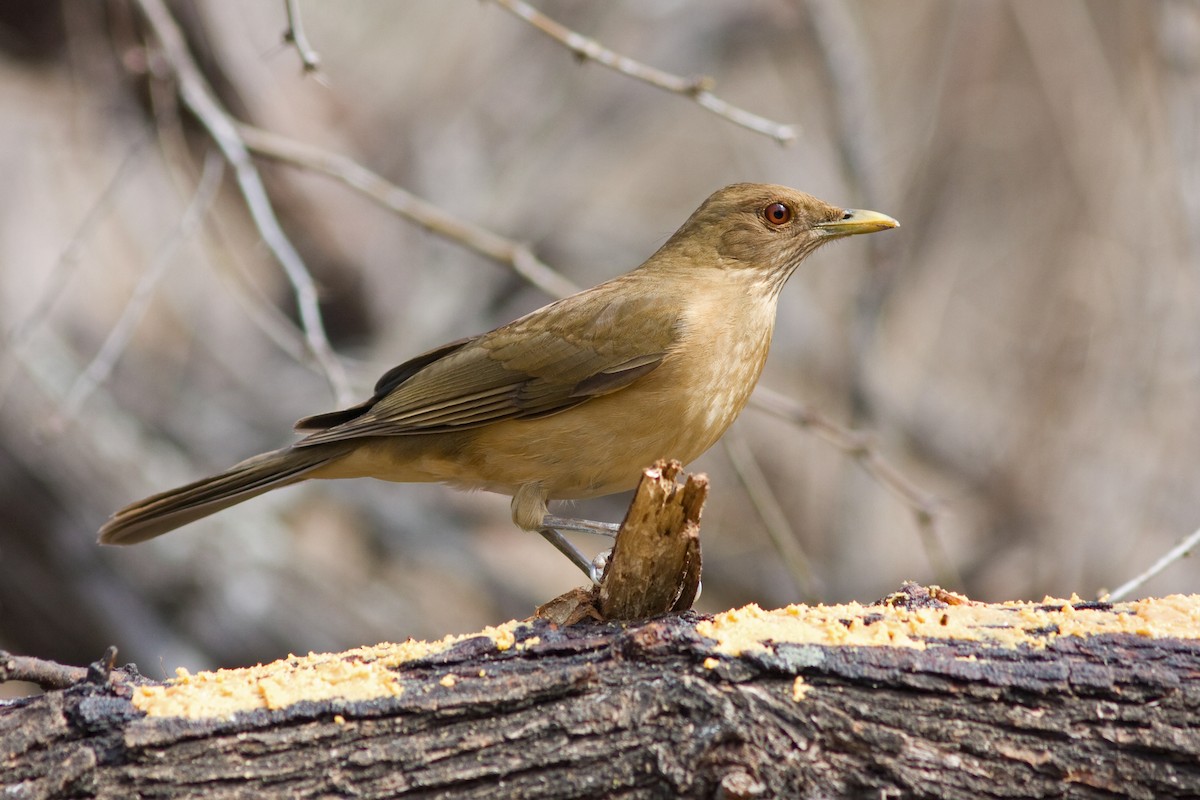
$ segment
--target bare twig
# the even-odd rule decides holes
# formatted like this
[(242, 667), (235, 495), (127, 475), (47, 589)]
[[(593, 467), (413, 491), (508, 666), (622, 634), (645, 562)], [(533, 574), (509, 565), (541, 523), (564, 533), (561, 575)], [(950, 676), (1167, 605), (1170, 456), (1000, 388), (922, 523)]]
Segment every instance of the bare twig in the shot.
[(536, 257), (527, 246), (505, 238), (484, 228), (460, 220), (434, 205), (393, 184), (344, 155), (293, 140), (249, 125), (241, 124), (237, 129), (242, 140), (255, 154), (326, 174), (365, 194), (380, 204), (437, 234), (462, 244), (488, 257), (510, 266), (515, 272), (550, 296), (563, 297), (579, 291), (578, 287)]
[(9, 681), (22, 681), (32, 683), (46, 690), (63, 689), (77, 684), (89, 677), (87, 668), (64, 665), (56, 662), (33, 657), (13, 655), (0, 650), (0, 684)]
[(187, 48), (182, 33), (162, 0), (135, 0), (153, 30), (178, 81), (181, 99), (203, 124), (235, 171), (235, 177), (251, 215), (265, 242), (283, 268), (293, 288), (308, 346), (331, 386), (339, 403), (348, 403), (353, 399), (343, 366), (329, 344), (319, 307), (316, 285), (298, 253), (280, 226), (258, 172), (233, 120), (219, 104)]
[(545, 15), (522, 0), (492, 0), (498, 5), (522, 19), (571, 50), (581, 60), (590, 60), (616, 71), (662, 89), (688, 97), (706, 109), (742, 127), (768, 136), (783, 144), (789, 144), (797, 138), (797, 127), (778, 123), (734, 106), (712, 94), (713, 80), (707, 77), (686, 78), (651, 67), (628, 57), (615, 53), (597, 42), (570, 29)]
[(1107, 595), (1104, 599), (1111, 602), (1122, 600), (1175, 562), (1190, 555), (1193, 550), (1200, 546), (1200, 528), (1183, 539), (1149, 568), (1120, 586)]
[[(211, 271), (226, 287), (252, 323), (256, 326), (291, 359), (305, 365), (313, 364), (303, 330), (298, 322), (287, 315), (248, 273), (239, 249), (230, 249), (227, 244), (222, 222), (219, 218), (205, 217), (205, 232), (212, 237), (208, 244), (216, 244), (216, 249), (223, 253), (229, 269), (220, 268), (214, 263), (207, 263)], [(158, 140), (167, 166), (178, 165), (168, 171), (181, 196), (194, 191), (196, 181), (191, 166), (191, 149), (179, 116), (178, 94), (155, 81), (149, 95), (159, 132)], [(212, 247), (206, 246), (197, 250), (197, 256), (207, 262), (216, 257)]]
[(210, 151), (204, 162), (203, 172), (194, 196), (175, 228), (156, 254), (152, 262), (142, 275), (121, 315), (93, 359), (75, 381), (62, 404), (60, 422), (74, 417), (91, 393), (107, 379), (145, 313), (159, 280), (173, 260), (181, 244), (190, 238), (203, 219), (217, 193), (223, 174), (223, 163), (216, 151)]
[(781, 557), (801, 594), (801, 599), (807, 600), (820, 596), (820, 589), (807, 556), (796, 534), (745, 439), (735, 428), (724, 435), (721, 441), (725, 452), (736, 475), (743, 485), (762, 522), (775, 549)]
[(944, 549), (937, 534), (937, 524), (939, 511), (937, 499), (913, 484), (897, 468), (884, 458), (868, 435), (862, 432), (844, 428), (788, 397), (761, 386), (756, 389), (750, 402), (754, 407), (813, 432), (819, 437), (856, 461), (869, 475), (912, 510), (923, 548), (938, 580), (946, 585), (960, 586), (962, 582)]
[(285, 5), (288, 22), (288, 27), (284, 34), (284, 41), (294, 46), (300, 58), (305, 74), (317, 72), (320, 66), (320, 58), (318, 54), (308, 41), (303, 25), (302, 16), (300, 12), (298, 0), (285, 0)]

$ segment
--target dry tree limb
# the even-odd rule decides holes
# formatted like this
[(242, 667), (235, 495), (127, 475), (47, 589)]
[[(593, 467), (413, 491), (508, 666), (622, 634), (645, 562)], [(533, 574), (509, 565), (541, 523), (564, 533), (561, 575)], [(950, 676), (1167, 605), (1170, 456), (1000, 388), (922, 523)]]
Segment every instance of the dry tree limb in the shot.
[(651, 67), (633, 59), (616, 53), (595, 41), (570, 29), (521, 0), (492, 0), (498, 5), (520, 18), (563, 45), (583, 61), (592, 61), (615, 71), (662, 89), (688, 97), (704, 108), (740, 126), (772, 138), (781, 144), (789, 144), (797, 138), (797, 127), (775, 122), (735, 106), (717, 97), (711, 91), (714, 82), (708, 77), (686, 78)]
[(579, 291), (579, 287), (538, 259), (526, 245), (510, 240), (482, 227), (463, 221), (392, 183), (343, 154), (330, 151), (245, 124), (239, 124), (236, 131), (249, 149), (257, 155), (328, 175), (363, 193), (383, 206), (441, 236), (470, 248), (487, 257), (509, 266), (525, 280), (553, 297), (564, 297)]
[(69, 688), (86, 679), (88, 669), (65, 665), (49, 660), (26, 656), (19, 656), (0, 650), (0, 684), (9, 681), (18, 681), (31, 683), (45, 690)]
[(1113, 602), (1124, 599), (1141, 586), (1177, 561), (1190, 555), (1200, 544), (1200, 528), (1182, 540), (1146, 570), (1131, 579), (1104, 596), (1104, 600)]
[(471, 634), (288, 658), (255, 667), (191, 674), (161, 684), (102, 669), (82, 684), (0, 707), (0, 786), (7, 796), (125, 798), (132, 796), (229, 798), (424, 797), (500, 798), (725, 797), (1088, 798), (1195, 798), (1200, 792), (1200, 749), (1195, 710), (1200, 697), (1199, 597), (1176, 597), (1114, 605), (1070, 600), (991, 604), (912, 584), (878, 603), (762, 609), (752, 605), (704, 618), (693, 614), (565, 627), (545, 620), (506, 623)]
[(164, 56), (179, 84), (180, 97), (209, 133), (235, 172), (235, 177), (248, 209), (264, 241), (282, 267), (293, 289), (307, 343), (312, 354), (334, 392), (337, 402), (349, 404), (353, 398), (344, 368), (328, 341), (319, 307), (316, 284), (300, 256), (280, 225), (259, 174), (233, 120), (219, 103), (189, 52), (181, 31), (162, 0), (136, 0), (137, 5), (153, 31)]
[[(16, 655), (0, 650), (0, 684), (10, 680), (31, 683), (44, 690), (66, 689), (88, 681), (99, 684), (113, 680), (117, 648), (109, 645), (102, 657), (85, 668), (68, 666), (46, 659)], [(117, 679), (121, 681), (138, 682), (141, 677), (134, 668), (123, 668), (117, 671)]]
[(913, 514), (924, 551), (939, 581), (954, 586), (963, 585), (961, 579), (944, 549), (937, 534), (937, 524), (939, 516), (939, 500), (912, 483), (902, 472), (883, 457), (870, 436), (862, 432), (844, 428), (792, 399), (772, 390), (759, 386), (750, 401), (753, 406), (776, 417), (790, 422), (800, 428), (812, 431), (817, 436), (856, 461), (868, 474), (909, 508)]

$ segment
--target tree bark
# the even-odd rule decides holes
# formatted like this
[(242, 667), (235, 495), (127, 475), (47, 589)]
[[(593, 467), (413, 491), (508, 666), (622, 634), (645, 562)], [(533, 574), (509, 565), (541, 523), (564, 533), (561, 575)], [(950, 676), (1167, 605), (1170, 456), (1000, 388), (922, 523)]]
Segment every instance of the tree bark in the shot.
[[(368, 701), (319, 700), (207, 719), (144, 716), (130, 700), (147, 681), (133, 671), (93, 668), (83, 682), (0, 707), (0, 764), (5, 797), (442, 797), (683, 797), (1152, 798), (1200, 796), (1200, 645), (1195, 638), (1159, 638), (1131, 633), (1085, 636), (1042, 631), (1043, 643), (1013, 647), (947, 638), (924, 647), (850, 646), (780, 642), (738, 655), (721, 654), (716, 642), (697, 633), (713, 620), (689, 613), (630, 624), (608, 622), (561, 627), (540, 619), (516, 628), (516, 642), (502, 651), (484, 635), (405, 663), (398, 671), (402, 694)], [(950, 615), (956, 610), (929, 591), (911, 587), (899, 602)], [(1077, 603), (1063, 612), (1130, 613), (1123, 607)], [(848, 629), (875, 624), (880, 610), (842, 621)]]

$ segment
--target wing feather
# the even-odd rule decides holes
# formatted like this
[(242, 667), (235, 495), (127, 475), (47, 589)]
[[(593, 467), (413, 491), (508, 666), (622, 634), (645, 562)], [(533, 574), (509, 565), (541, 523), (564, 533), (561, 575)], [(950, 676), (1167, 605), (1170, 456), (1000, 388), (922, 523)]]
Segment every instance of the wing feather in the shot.
[(659, 366), (680, 336), (679, 316), (661, 312), (670, 305), (651, 295), (620, 290), (636, 273), (631, 274), (558, 302), (485, 334), (445, 345), (402, 364), (380, 378), (375, 396), (354, 408), (306, 418), (297, 427), (318, 430), (296, 443), (305, 446), (360, 437), (414, 435), (466, 429), (508, 419), (533, 418), (561, 412), (595, 397), (623, 389)]

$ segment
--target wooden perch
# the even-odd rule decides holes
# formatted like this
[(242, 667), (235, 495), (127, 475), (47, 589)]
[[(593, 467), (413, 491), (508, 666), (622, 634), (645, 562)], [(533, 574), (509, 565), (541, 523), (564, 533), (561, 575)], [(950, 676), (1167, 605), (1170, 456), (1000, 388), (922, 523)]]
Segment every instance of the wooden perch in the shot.
[(700, 591), (701, 557), (699, 519), (709, 489), (705, 475), (687, 475), (682, 485), (675, 483), (683, 468), (677, 460), (661, 460), (645, 470), (618, 533), (598, 586), (572, 590), (538, 608), (534, 616), (560, 625), (571, 625), (585, 619), (600, 621), (644, 619), (666, 613), (686, 611), (691, 608)]
[(1196, 797), (1200, 786), (1200, 596), (1176, 597), (1117, 604), (1057, 600), (991, 605), (912, 585), (875, 605), (793, 606), (769, 612), (750, 606), (707, 618), (690, 613), (634, 623), (609, 622), (562, 627), (543, 620), (511, 623), (468, 636), (298, 657), (255, 668), (186, 675), (164, 685), (127, 671), (96, 669), (72, 687), (0, 706), (0, 778), (6, 797), (357, 797), (712, 797), (1145, 798)]

